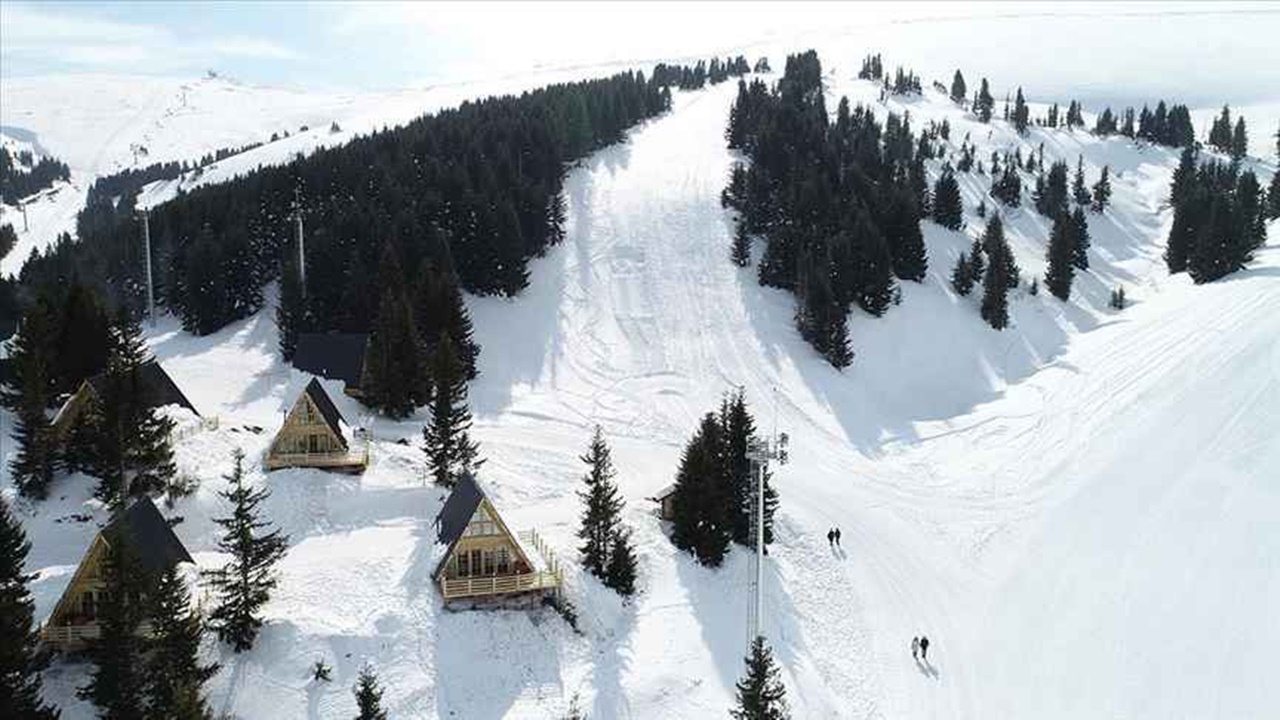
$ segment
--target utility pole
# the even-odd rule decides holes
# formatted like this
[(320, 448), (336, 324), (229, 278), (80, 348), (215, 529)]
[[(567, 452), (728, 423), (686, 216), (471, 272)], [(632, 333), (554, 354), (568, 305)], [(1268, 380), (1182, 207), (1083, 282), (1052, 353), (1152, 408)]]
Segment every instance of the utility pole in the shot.
[(23, 228), (24, 232), (29, 231), (28, 219), (26, 206), (25, 202), (19, 201), (18, 205), (23, 217)]
[(768, 461), (772, 459), (783, 465), (787, 464), (789, 439), (786, 433), (776, 434), (771, 440), (756, 440), (748, 447), (747, 454), (756, 483), (751, 518), (755, 552), (750, 563), (748, 585), (753, 597), (748, 608), (748, 654), (755, 639), (763, 636), (763, 560), (766, 547), (764, 537), (765, 522), (764, 513), (765, 500), (764, 493), (764, 482)]
[(305, 301), (307, 293), (305, 263), (305, 254), (304, 235), (302, 215), (302, 206), (300, 198), (300, 189), (295, 186), (294, 213), (298, 254), (299, 279), (301, 294), (302, 297)]
[(137, 210), (143, 224), (144, 246), (147, 292), (147, 306), (149, 322), (154, 328), (155, 322), (154, 295), (152, 269), (151, 246), (149, 227), (149, 210), (145, 208)]

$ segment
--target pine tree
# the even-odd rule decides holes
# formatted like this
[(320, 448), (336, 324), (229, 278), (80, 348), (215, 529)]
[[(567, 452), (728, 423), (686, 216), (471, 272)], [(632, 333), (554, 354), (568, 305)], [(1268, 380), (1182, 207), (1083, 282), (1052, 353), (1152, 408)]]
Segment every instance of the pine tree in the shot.
[(218, 597), (217, 604), (209, 618), (220, 640), (231, 644), (237, 653), (251, 649), (263, 624), (259, 613), (278, 581), (274, 567), (287, 551), (288, 539), (278, 529), (265, 531), (271, 524), (262, 518), (259, 507), (271, 494), (266, 486), (256, 490), (245, 486), (243, 478), (243, 452), (235, 450), (233, 472), (223, 477), (232, 485), (218, 493), (232, 505), (232, 515), (214, 520), (225, 531), (217, 544), (219, 550), (232, 557), (222, 568), (205, 573)]
[(147, 614), (141, 598), (146, 598), (147, 584), (133, 551), (125, 542), (110, 545), (100, 567), (104, 589), (96, 610), (100, 636), (89, 643), (89, 655), (93, 663), (89, 682), (77, 691), (78, 697), (92, 702), (99, 709), (99, 717), (105, 720), (146, 720), (145, 701), (146, 679), (143, 654), (145, 650), (139, 629)]
[(1111, 192), (1111, 188), (1109, 180), (1109, 166), (1104, 165), (1099, 180), (1092, 186), (1092, 199), (1091, 208), (1093, 212), (1099, 213), (1103, 212), (1110, 202)]
[(416, 327), (423, 345), (433, 354), (442, 333), (448, 333), (468, 380), (473, 380), (478, 376), (477, 363), (481, 348), (474, 338), (474, 328), (456, 276), (449, 261), (447, 244), (440, 239), (438, 253), (444, 257), (438, 261), (433, 257), (425, 260), (419, 273), (414, 305)]
[(927, 252), (920, 227), (919, 220), (920, 215), (916, 205), (906, 191), (899, 190), (892, 193), (884, 223), (885, 240), (890, 250), (894, 274), (900, 279), (921, 282), (927, 274)]
[(735, 220), (735, 229), (731, 253), (731, 259), (734, 264), (739, 267), (746, 267), (750, 264), (751, 258), (751, 241), (746, 231), (745, 222), (741, 219)]
[(1047, 250), (1047, 269), (1045, 275), (1045, 284), (1050, 293), (1064, 301), (1069, 299), (1071, 285), (1074, 277), (1075, 231), (1071, 218), (1065, 214), (1060, 214), (1055, 218)]
[(100, 480), (95, 496), (114, 505), (122, 505), (127, 497), (158, 491), (166, 486), (176, 473), (171, 442), (174, 421), (160, 412), (158, 408), (147, 406), (142, 367), (152, 360), (144, 345), (140, 326), (127, 310), (122, 307), (112, 327), (112, 341), (103, 390), (84, 412), (79, 422), (85, 424), (84, 436), (94, 439), (90, 471)]
[(987, 123), (991, 120), (994, 107), (994, 98), (991, 96), (987, 79), (984, 77), (981, 81), (980, 89), (975, 98), (973, 105), (973, 110), (977, 116), (980, 122)]
[(1235, 160), (1239, 160), (1246, 156), (1248, 148), (1248, 141), (1245, 120), (1242, 116), (1237, 119), (1231, 139), (1230, 146), (1230, 155)]
[(473, 472), (483, 461), (478, 459), (478, 446), (468, 437), (472, 419), (467, 400), (467, 388), (465, 376), (449, 334), (442, 334), (436, 348), (432, 374), (434, 385), (430, 418), (423, 431), (424, 448), (435, 482), (444, 486), (451, 486), (462, 476)]
[(378, 315), (369, 339), (366, 364), (367, 380), (364, 386), (366, 403), (394, 419), (402, 419), (413, 413), (416, 407), (429, 401), (428, 359), (416, 326), (397, 253), (390, 242), (384, 248), (378, 277), (382, 289)]
[(1269, 208), (1268, 215), (1271, 219), (1280, 218), (1280, 171), (1273, 173), (1270, 185), (1267, 194)]
[(1071, 263), (1078, 269), (1086, 270), (1090, 267), (1087, 252), (1091, 244), (1087, 218), (1082, 208), (1077, 206), (1070, 215), (1070, 223), (1074, 249)]
[(1008, 326), (1007, 293), (1010, 288), (1010, 266), (1014, 267), (1011, 252), (1004, 238), (1002, 222), (999, 215), (994, 215), (989, 222), (983, 238), (984, 247), (989, 259), (983, 281), (984, 291), (981, 307), (981, 315), (994, 329), (1001, 330)]
[(213, 714), (203, 696), (202, 687), (218, 670), (218, 664), (201, 665), (198, 656), (203, 626), (202, 617), (190, 606), (190, 594), (175, 565), (171, 566), (158, 577), (150, 599), (150, 614), (152, 635), (147, 644), (149, 654), (145, 662), (147, 695), (149, 700), (146, 717), (150, 720), (212, 720)]
[(720, 426), (714, 414), (708, 413), (686, 447), (677, 474), (673, 498), (672, 541), (678, 548), (691, 552), (702, 565), (718, 568), (728, 550), (731, 537), (729, 515), (730, 501), (723, 483), (720, 456), (723, 445)]
[(1072, 193), (1075, 202), (1080, 205), (1087, 205), (1090, 201), (1090, 194), (1087, 188), (1083, 168), (1083, 160), (1082, 155), (1079, 155), (1075, 176), (1073, 180)]
[(954, 75), (950, 90), (950, 98), (957, 103), (963, 103), (967, 97), (967, 87), (961, 71), (957, 69)]
[(360, 672), (353, 691), (358, 707), (359, 713), (354, 720), (387, 720), (387, 712), (381, 708), (381, 700), (384, 693), (372, 668), (367, 665)]
[(1228, 153), (1231, 149), (1232, 141), (1232, 126), (1229, 106), (1224, 105), (1220, 115), (1213, 123), (1208, 139), (1208, 144), (1220, 152)]
[(609, 448), (603, 437), (602, 430), (597, 424), (586, 455), (580, 457), (581, 461), (588, 466), (588, 473), (583, 476), (584, 490), (578, 493), (584, 507), (577, 536), (583, 543), (578, 550), (583, 567), (602, 580), (606, 578), (606, 570), (611, 558), (611, 544), (618, 531), (623, 503), (614, 480), (615, 472), (612, 465)]
[(625, 529), (618, 529), (613, 532), (610, 543), (611, 547), (608, 564), (605, 572), (604, 581), (606, 585), (626, 598), (635, 594), (636, 590), (637, 568), (637, 561), (632, 544), (630, 531)]
[(944, 164), (943, 170), (934, 188), (933, 219), (940, 225), (952, 230), (960, 230), (963, 225), (963, 213), (962, 202), (959, 187), (949, 164)]
[(15, 415), (13, 436), (17, 443), (17, 453), (10, 465), (10, 472), (17, 489), (23, 496), (38, 499), (46, 498), (58, 461), (58, 446), (45, 412), (54, 397), (51, 375), (51, 342), (53, 323), (48, 302), (39, 297), (26, 314), (19, 330), (13, 340), (10, 357), (15, 374), (14, 388), (6, 387), (3, 395), (4, 403)]
[[(748, 456), (751, 447), (757, 440), (755, 423), (745, 399), (745, 391), (740, 388), (722, 401), (719, 419), (725, 444), (723, 451), (723, 471), (732, 509), (730, 520), (732, 541), (743, 545), (754, 546), (754, 539), (751, 534), (753, 498), (756, 493), (756, 479), (752, 474), (752, 464)], [(766, 545), (772, 542), (773, 512), (776, 505), (776, 493), (766, 477), (764, 490), (766, 497), (764, 532)]]
[(48, 664), (49, 657), (38, 650), (39, 636), (34, 623), (35, 606), (27, 585), (35, 576), (23, 573), (30, 546), (20, 521), (12, 512), (7, 500), (0, 494), (0, 716), (36, 720), (57, 720), (60, 712), (42, 700), (42, 671)]
[(961, 252), (953, 269), (951, 277), (951, 285), (958, 295), (963, 296), (967, 296), (972, 290), (974, 284), (973, 271), (965, 252)]
[(1022, 87), (1017, 87), (1015, 102), (1012, 118), (1015, 129), (1020, 134), (1025, 134), (1030, 123), (1029, 110), (1027, 106), (1022, 91)]
[(753, 640), (750, 654), (745, 660), (747, 673), (737, 684), (737, 703), (729, 714), (736, 720), (786, 720), (790, 717), (787, 705), (785, 688), (773, 658), (771, 649), (767, 645), (762, 635)]

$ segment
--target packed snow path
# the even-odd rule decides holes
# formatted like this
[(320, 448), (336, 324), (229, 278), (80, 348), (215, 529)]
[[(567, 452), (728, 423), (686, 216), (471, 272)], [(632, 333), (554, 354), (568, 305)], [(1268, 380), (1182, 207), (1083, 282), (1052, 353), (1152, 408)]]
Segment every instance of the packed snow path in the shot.
[[(764, 628), (780, 659), (795, 718), (1261, 717), (1280, 701), (1264, 677), (1264, 649), (1280, 642), (1276, 470), (1280, 454), (1280, 250), (1273, 241), (1251, 269), (1204, 288), (1164, 274), (1159, 257), (1172, 152), (1063, 132), (1033, 131), (1052, 153), (1116, 170), (1114, 208), (1091, 219), (1094, 266), (1070, 304), (1017, 292), (1012, 303), (1013, 327), (1000, 334), (982, 324), (974, 297), (956, 298), (946, 284), (952, 262), (971, 237), (925, 224), (931, 267), (924, 284), (905, 283), (903, 303), (881, 320), (855, 313), (851, 327), (857, 358), (842, 374), (829, 367), (794, 333), (790, 295), (763, 287), (727, 260), (732, 219), (717, 201), (733, 159), (721, 139), (734, 84), (677, 95), (675, 109), (583, 163), (567, 178), (568, 238), (531, 266), (531, 287), (516, 300), (471, 300), (483, 355), (471, 396), (488, 485), (511, 527), (535, 527), (565, 559), (574, 555), (582, 452), (596, 423), (611, 442), (641, 558), (641, 594), (630, 607), (579, 573), (568, 577), (584, 635), (574, 635), (554, 613), (444, 613), (429, 578), (434, 553), (430, 524), (443, 493), (424, 484), (418, 441), (423, 415), (403, 423), (372, 421), (378, 442), (369, 472), (357, 479), (295, 469), (262, 476), (256, 460), (306, 378), (278, 363), (270, 311), (206, 338), (190, 338), (168, 323), (152, 333), (151, 346), (204, 414), (220, 416), (220, 428), (182, 440), (178, 465), (205, 480), (198, 496), (178, 506), (179, 534), (203, 567), (217, 566), (214, 491), (233, 445), (248, 451), (251, 481), (271, 484), (271, 515), (292, 538), (261, 644), (243, 657), (209, 647), (226, 666), (210, 686), (215, 706), (244, 718), (341, 718), (354, 714), (349, 687), (364, 661), (378, 667), (392, 717), (545, 718), (562, 711), (575, 693), (592, 718), (701, 718), (725, 716), (744, 654), (747, 556), (736, 549), (720, 570), (703, 569), (672, 548), (644, 498), (672, 480), (683, 445), (699, 419), (731, 388), (744, 386), (762, 430), (790, 433), (793, 462), (774, 473), (782, 498), (777, 542), (767, 564)], [(30, 522), (40, 610), (47, 614), (92, 530), (52, 520), (83, 508), (88, 483), (74, 480)], [(956, 139), (971, 130), (982, 157), (1015, 141), (1011, 133), (966, 122), (963, 112), (933, 94), (910, 105), (915, 123), (948, 117)], [(1008, 216), (1012, 244), (1028, 277), (1042, 268), (1044, 220), (1023, 209)], [(92, 714), (69, 698), (82, 670), (62, 665), (49, 682), (72, 720)], [(1120, 314), (1104, 309), (1107, 291), (1123, 281), (1135, 303)], [(832, 75), (834, 91), (873, 101), (876, 87)], [(332, 686), (309, 683), (306, 668), (321, 656), (336, 668)], [(981, 228), (971, 209), (986, 179), (963, 178), (970, 234)], [(910, 638), (923, 632), (933, 641), (927, 666), (910, 659)], [(822, 544), (832, 525), (844, 531), (841, 551)], [(331, 386), (349, 420), (362, 414)]]

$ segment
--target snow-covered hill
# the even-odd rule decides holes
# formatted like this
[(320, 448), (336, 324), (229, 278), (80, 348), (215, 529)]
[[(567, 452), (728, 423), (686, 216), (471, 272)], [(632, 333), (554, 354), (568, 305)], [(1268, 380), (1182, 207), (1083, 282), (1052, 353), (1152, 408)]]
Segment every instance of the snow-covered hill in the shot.
[[(1068, 131), (1034, 129), (1023, 139), (1003, 124), (981, 125), (934, 92), (890, 106), (911, 112), (914, 127), (947, 117), (954, 143), (969, 133), (980, 153), (1045, 143), (1047, 159), (1082, 156), (1091, 182), (1105, 163), (1112, 169), (1113, 207), (1090, 218), (1092, 271), (1078, 280), (1071, 303), (1015, 292), (1011, 328), (996, 333), (979, 320), (976, 297), (958, 298), (947, 283), (953, 259), (983, 227), (972, 211), (989, 179), (961, 175), (968, 227), (956, 233), (925, 223), (931, 270), (882, 320), (853, 313), (854, 365), (837, 373), (800, 340), (792, 326), (792, 299), (727, 262), (731, 219), (717, 201), (733, 159), (721, 138), (734, 84), (676, 96), (675, 109), (573, 169), (566, 183), (568, 238), (531, 266), (531, 286), (520, 298), (469, 301), (484, 352), (470, 397), (486, 462), (484, 479), (511, 526), (536, 528), (561, 555), (572, 558), (582, 452), (595, 423), (611, 442), (640, 551), (642, 593), (630, 606), (571, 569), (568, 593), (582, 615), (582, 636), (551, 612), (445, 613), (430, 582), (433, 519), (444, 493), (426, 483), (418, 439), (424, 415), (399, 423), (364, 417), (376, 439), (371, 468), (358, 479), (296, 469), (263, 475), (256, 462), (307, 377), (279, 363), (270, 311), (203, 338), (192, 338), (169, 319), (148, 333), (151, 347), (202, 413), (220, 418), (218, 428), (189, 434), (177, 445), (180, 470), (203, 481), (196, 496), (177, 505), (178, 533), (203, 567), (215, 566), (216, 492), (235, 446), (248, 452), (253, 482), (271, 486), (270, 514), (292, 538), (267, 628), (255, 650), (240, 657), (209, 644), (224, 668), (210, 685), (215, 707), (243, 718), (348, 718), (355, 711), (349, 688), (365, 661), (379, 669), (392, 718), (548, 718), (563, 710), (575, 693), (597, 718), (720, 718), (729, 707), (745, 647), (746, 555), (736, 549), (722, 569), (706, 570), (672, 548), (644, 498), (671, 481), (684, 442), (701, 414), (717, 406), (723, 393), (742, 385), (762, 426), (790, 433), (793, 461), (774, 473), (782, 498), (776, 546), (767, 562), (764, 629), (778, 652), (796, 718), (1264, 718), (1280, 699), (1265, 673), (1266, 649), (1280, 641), (1276, 471), (1280, 449), (1280, 225), (1252, 268), (1208, 286), (1167, 275), (1160, 257), (1170, 215), (1164, 203), (1176, 153)], [(87, 508), (87, 479), (60, 482), (53, 500), (26, 511), (39, 615), (49, 612), (95, 528), (61, 519)], [(1026, 277), (1042, 274), (1046, 221), (1026, 207), (1006, 214), (1010, 240)], [(826, 56), (830, 97), (875, 102), (877, 86), (852, 79), (855, 68)], [(92, 717), (90, 707), (71, 699), (84, 668), (60, 664), (47, 679), (68, 720)], [(934, 640), (927, 668), (912, 662), (908, 643), (919, 632)], [(334, 666), (335, 683), (315, 686), (306, 671), (320, 657)], [(1122, 284), (1133, 305), (1117, 313), (1105, 301)], [(832, 525), (844, 530), (843, 552), (821, 548)], [(343, 397), (348, 420), (364, 414)]]

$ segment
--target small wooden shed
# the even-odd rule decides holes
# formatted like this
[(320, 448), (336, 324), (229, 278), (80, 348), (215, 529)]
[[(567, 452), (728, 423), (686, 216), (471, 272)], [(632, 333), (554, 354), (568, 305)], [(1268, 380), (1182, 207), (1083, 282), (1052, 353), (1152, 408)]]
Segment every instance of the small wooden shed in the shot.
[[(137, 499), (96, 535), (45, 625), (40, 629), (41, 641), (48, 646), (66, 651), (82, 650), (87, 641), (100, 636), (97, 609), (103, 598), (104, 584), (102, 565), (105, 557), (117, 543), (124, 543), (137, 562), (138, 569), (154, 577), (176, 564), (193, 562), (191, 556), (150, 499), (144, 496)], [(145, 622), (140, 630), (145, 634), (150, 630)]]
[(674, 498), (676, 490), (676, 485), (672, 484), (663, 488), (654, 495), (650, 500), (658, 504), (658, 514), (661, 519), (669, 521), (673, 519), (674, 515)]
[(345, 420), (317, 379), (312, 378), (293, 406), (267, 452), (264, 465), (269, 470), (288, 467), (314, 467), (361, 473), (367, 465), (367, 444), (354, 451), (344, 431)]
[(458, 481), (436, 519), (438, 542), (448, 548), (437, 564), (433, 575), (447, 604), (463, 600), (539, 599), (547, 594), (557, 592), (561, 585), (561, 575), (554, 557), (534, 532), (513, 534), (474, 477), (466, 476)]

